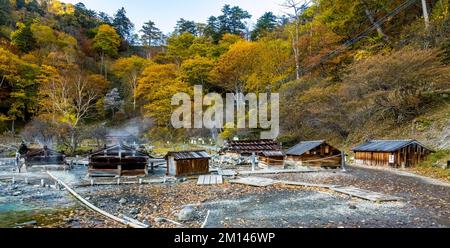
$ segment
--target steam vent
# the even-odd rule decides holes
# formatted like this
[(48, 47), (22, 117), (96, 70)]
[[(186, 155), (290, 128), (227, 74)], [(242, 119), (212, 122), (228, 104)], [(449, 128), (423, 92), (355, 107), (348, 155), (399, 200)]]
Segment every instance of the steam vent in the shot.
[(120, 144), (113, 146), (104, 148), (91, 154), (89, 158), (89, 168), (88, 172), (90, 177), (104, 177), (127, 176), (148, 176), (148, 163), (149, 155), (133, 148)]

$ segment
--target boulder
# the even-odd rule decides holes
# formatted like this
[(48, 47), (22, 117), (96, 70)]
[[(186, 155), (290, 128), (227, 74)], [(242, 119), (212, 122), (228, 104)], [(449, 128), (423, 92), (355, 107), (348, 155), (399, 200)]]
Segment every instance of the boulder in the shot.
[(178, 220), (181, 221), (189, 221), (193, 219), (194, 217), (194, 209), (192, 207), (188, 206), (186, 207), (184, 207), (178, 214)]

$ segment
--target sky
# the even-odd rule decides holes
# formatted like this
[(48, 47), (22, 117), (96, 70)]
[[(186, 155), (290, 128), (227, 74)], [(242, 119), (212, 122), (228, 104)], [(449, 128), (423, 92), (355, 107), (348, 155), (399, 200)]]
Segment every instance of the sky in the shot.
[(221, 14), (221, 9), (225, 4), (229, 4), (233, 6), (239, 6), (250, 13), (253, 16), (249, 24), (254, 24), (258, 18), (266, 12), (271, 10), (275, 15), (280, 15), (284, 14), (285, 8), (280, 6), (285, 0), (62, 0), (62, 2), (70, 3), (74, 4), (80, 2), (84, 3), (87, 8), (98, 11), (102, 11), (112, 15), (121, 7), (125, 7), (128, 16), (135, 25), (135, 32), (139, 31), (144, 23), (151, 19), (157, 26), (157, 27), (165, 33), (169, 33), (173, 31), (177, 21), (181, 18), (198, 22), (204, 22), (212, 15), (217, 16)]

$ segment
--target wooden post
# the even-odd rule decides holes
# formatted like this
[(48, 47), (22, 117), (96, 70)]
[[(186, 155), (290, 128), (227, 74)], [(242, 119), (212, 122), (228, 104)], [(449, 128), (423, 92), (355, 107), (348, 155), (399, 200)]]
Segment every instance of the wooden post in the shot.
[(345, 169), (346, 163), (345, 159), (346, 160), (345, 152), (343, 150), (341, 153), (341, 167), (343, 168), (341, 168), (343, 172), (346, 172), (346, 167)]
[(252, 171), (255, 171), (256, 157), (255, 151), (254, 153), (253, 151), (251, 160), (252, 166)]

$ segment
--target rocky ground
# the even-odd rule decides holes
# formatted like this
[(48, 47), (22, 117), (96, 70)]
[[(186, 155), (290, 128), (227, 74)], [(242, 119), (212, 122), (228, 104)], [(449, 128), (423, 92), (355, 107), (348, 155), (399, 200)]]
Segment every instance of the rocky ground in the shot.
[[(80, 167), (69, 173), (58, 172), (58, 177), (71, 184), (77, 192), (98, 207), (118, 216), (125, 215), (136, 219), (147, 224), (151, 227), (164, 228), (181, 227), (166, 219), (180, 223), (184, 227), (201, 227), (209, 210), (210, 213), (205, 227), (399, 227), (450, 227), (450, 187), (440, 182), (406, 174), (393, 173), (389, 171), (374, 170), (352, 167), (345, 173), (338, 170), (326, 170), (321, 172), (271, 175), (264, 175), (269, 178), (326, 184), (352, 185), (360, 188), (402, 197), (404, 201), (387, 203), (374, 203), (315, 188), (289, 187), (278, 185), (266, 187), (254, 187), (227, 183), (213, 186), (197, 186), (195, 180), (170, 180), (165, 183), (148, 185), (116, 185), (88, 187), (79, 185), (85, 175), (85, 167)], [(26, 185), (24, 179), (19, 177), (13, 185), (9, 180), (0, 180), (0, 227), (124, 227), (97, 214), (83, 207), (65, 191), (52, 187), (41, 188), (39, 177), (45, 177), (45, 174), (33, 175)], [(151, 178), (160, 178), (165, 170), (161, 169)], [(8, 173), (4, 169), (0, 176), (4, 178)], [(52, 184), (51, 180), (47, 179), (46, 184)]]

